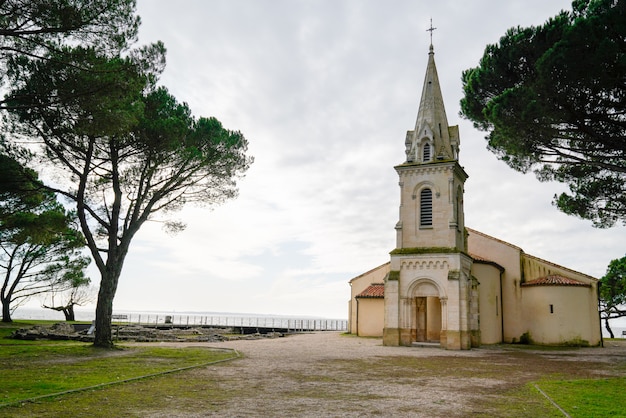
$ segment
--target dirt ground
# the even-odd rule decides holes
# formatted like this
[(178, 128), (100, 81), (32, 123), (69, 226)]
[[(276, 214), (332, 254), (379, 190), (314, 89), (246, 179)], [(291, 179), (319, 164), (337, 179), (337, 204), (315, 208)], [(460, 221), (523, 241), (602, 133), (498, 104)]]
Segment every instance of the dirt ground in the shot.
[[(537, 348), (517, 346), (483, 347), (466, 351), (449, 351), (438, 348), (384, 347), (380, 339), (348, 336), (335, 332), (320, 332), (273, 339), (247, 340), (205, 344), (184, 344), (231, 348), (240, 352), (243, 358), (190, 372), (216, 383), (226, 391), (237, 394), (215, 402), (210, 411), (177, 410), (176, 406), (154, 416), (198, 416), (242, 417), (259, 416), (284, 417), (360, 417), (385, 416), (430, 417), (505, 416), (497, 406), (523, 388), (527, 382), (536, 382), (544, 376), (556, 376), (563, 379), (592, 378), (626, 375), (626, 341), (611, 341), (603, 348)], [(555, 407), (550, 416), (563, 416)], [(539, 395), (536, 402), (547, 403)], [(182, 345), (178, 343), (159, 343), (165, 345)], [(521, 416), (519, 410), (511, 415)]]

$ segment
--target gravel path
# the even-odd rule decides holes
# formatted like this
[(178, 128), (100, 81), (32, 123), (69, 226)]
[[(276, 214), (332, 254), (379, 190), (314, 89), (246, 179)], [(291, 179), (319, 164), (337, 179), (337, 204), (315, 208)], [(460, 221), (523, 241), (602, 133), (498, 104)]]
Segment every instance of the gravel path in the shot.
[(174, 410), (164, 411), (162, 416), (279, 417), (367, 417), (375, 416), (438, 417), (493, 416), (483, 407), (484, 399), (506, 396), (511, 389), (519, 388), (547, 373), (568, 373), (572, 377), (596, 377), (623, 373), (626, 362), (626, 345), (615, 344), (607, 348), (596, 348), (535, 350), (506, 347), (491, 347), (462, 351), (449, 351), (436, 348), (384, 347), (380, 339), (346, 336), (336, 332), (320, 332), (294, 335), (285, 338), (232, 341), (208, 345), (235, 349), (243, 355), (241, 359), (193, 371), (195, 377), (199, 374), (234, 395), (213, 404), (218, 412), (203, 411), (178, 413)]

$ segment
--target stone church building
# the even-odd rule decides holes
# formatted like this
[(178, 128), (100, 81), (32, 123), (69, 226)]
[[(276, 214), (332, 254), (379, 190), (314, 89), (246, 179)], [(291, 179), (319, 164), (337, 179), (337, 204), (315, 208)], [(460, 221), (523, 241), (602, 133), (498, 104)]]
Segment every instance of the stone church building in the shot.
[(409, 346), (421, 342), (435, 342), (445, 349), (467, 349), (485, 344), (525, 342), (550, 345), (577, 344), (596, 346), (601, 342), (597, 279), (528, 254), (518, 247), (465, 226), (463, 204), (464, 184), (468, 176), (459, 162), (459, 128), (448, 124), (431, 45), (425, 79), (414, 130), (407, 132), (405, 143), (406, 160), (395, 168), (399, 176), (400, 196), (399, 220), (396, 226), (396, 247), (391, 253), (390, 261), (352, 279), (349, 307), (349, 332), (362, 336), (382, 336), (384, 346)]

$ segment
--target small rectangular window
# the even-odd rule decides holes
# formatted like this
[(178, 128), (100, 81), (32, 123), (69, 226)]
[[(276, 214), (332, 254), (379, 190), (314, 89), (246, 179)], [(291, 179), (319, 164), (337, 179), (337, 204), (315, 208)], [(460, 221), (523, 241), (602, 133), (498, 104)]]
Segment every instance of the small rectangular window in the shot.
[(496, 316), (499, 316), (499, 299), (497, 295), (496, 297), (496, 305), (495, 303), (496, 311)]

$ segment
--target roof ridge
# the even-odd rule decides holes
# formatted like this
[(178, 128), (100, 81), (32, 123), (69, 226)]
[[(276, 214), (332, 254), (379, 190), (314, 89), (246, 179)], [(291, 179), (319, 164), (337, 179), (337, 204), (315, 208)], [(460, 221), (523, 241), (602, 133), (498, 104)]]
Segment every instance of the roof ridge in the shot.
[(490, 235), (479, 231), (469, 227), (466, 227), (466, 228), (468, 232), (483, 236), (494, 240), (504, 244), (510, 247), (520, 251), (523, 253), (525, 251), (520, 247), (503, 240)]
[(498, 269), (502, 272), (505, 271), (505, 268), (496, 262), (475, 254), (469, 253), (469, 255), (473, 260), (475, 262), (479, 263), (492, 265)]
[(569, 268), (555, 263), (527, 253), (524, 253), (524, 256), (538, 260), (542, 262), (558, 268), (566, 270), (569, 272), (580, 275), (585, 276), (585, 277), (594, 281), (598, 281), (599, 279), (589, 275)]
[(349, 280), (349, 283), (351, 283), (355, 280), (371, 273), (390, 264), (390, 261), (388, 261), (384, 263), (361, 274)]
[(529, 286), (574, 286), (591, 287), (591, 285), (559, 274), (550, 274), (521, 284), (522, 287)]

